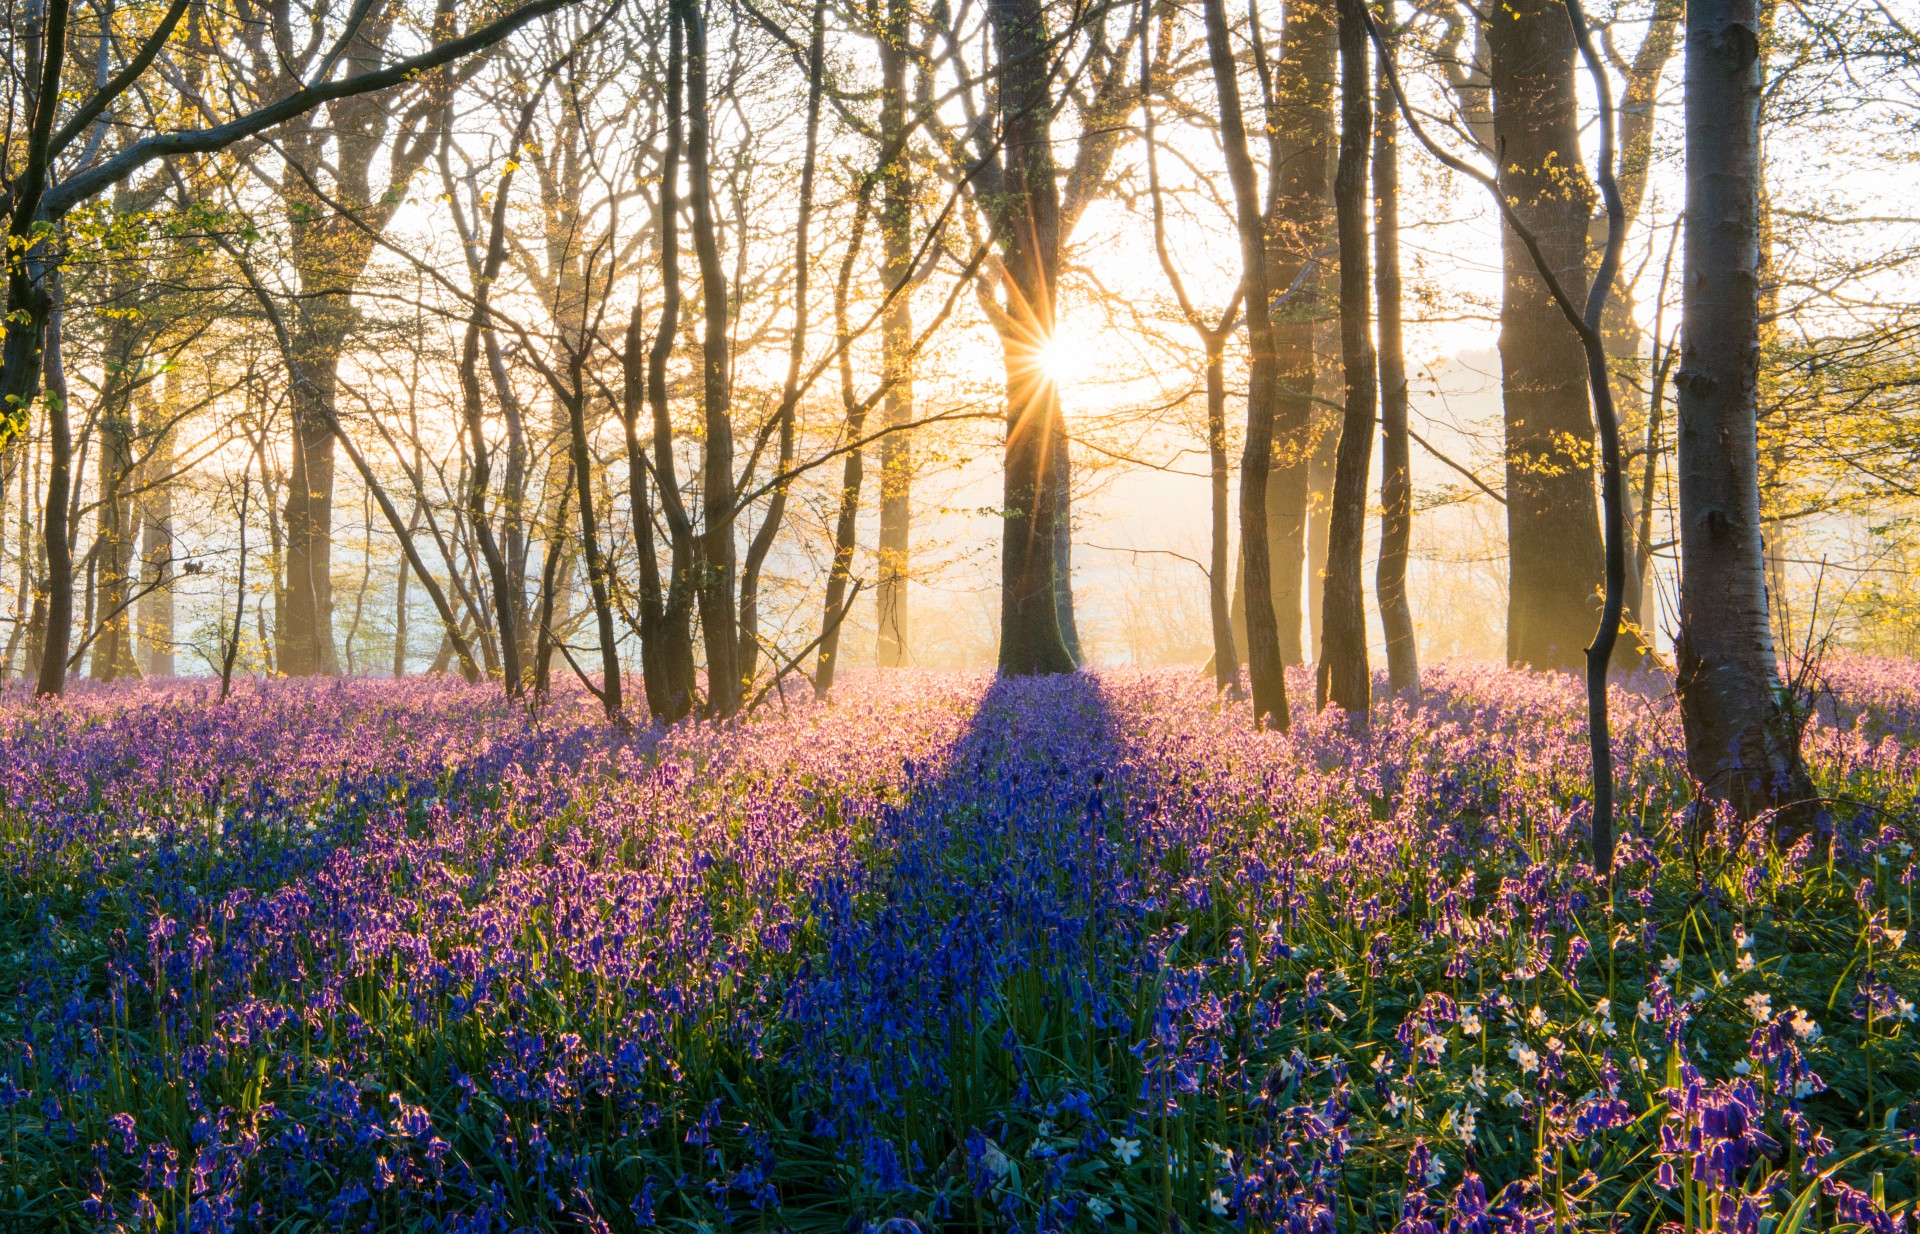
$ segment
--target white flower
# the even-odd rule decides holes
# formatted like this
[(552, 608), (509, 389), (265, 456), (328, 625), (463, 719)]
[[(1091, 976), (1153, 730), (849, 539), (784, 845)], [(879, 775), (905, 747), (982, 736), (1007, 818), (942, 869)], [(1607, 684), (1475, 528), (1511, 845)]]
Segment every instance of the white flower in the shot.
[(1688, 996), (1688, 1001), (1693, 1002), (1701, 1002), (1705, 1000), (1707, 996), (1707, 992), (1703, 987), (1695, 986)]
[(1748, 1075), (1751, 1071), (1751, 1065), (1749, 1061), (1745, 1059), (1741, 1059), (1734, 1065), (1733, 1070), (1735, 1074), (1743, 1076)]
[(1677, 971), (1681, 966), (1681, 959), (1669, 953), (1661, 960), (1660, 967), (1663, 973), (1671, 974)]
[(1547, 1021), (1547, 1016), (1543, 1009), (1536, 1005), (1528, 1013), (1527, 1022), (1530, 1027), (1537, 1028), (1542, 1027)]
[(1751, 948), (1753, 944), (1753, 937), (1743, 925), (1736, 928), (1733, 938), (1736, 948), (1740, 950), (1746, 950)]
[(1897, 851), (1902, 858), (1910, 858), (1914, 852), (1914, 846), (1910, 843), (1903, 842), (1898, 845)]
[(1818, 1090), (1816, 1085), (1809, 1079), (1801, 1079), (1795, 1082), (1794, 1091), (1795, 1098), (1804, 1098), (1813, 1094)]
[(1644, 1058), (1637, 1055), (1631, 1059), (1631, 1066), (1636, 1073), (1644, 1074), (1646, 1070), (1646, 1062)]
[(1729, 983), (1730, 979), (1728, 975), (1723, 971), (1716, 970), (1714, 976), (1716, 985), (1724, 987)]
[(1509, 1090), (1502, 1098), (1503, 1103), (1510, 1107), (1519, 1107), (1525, 1105), (1525, 1099), (1518, 1089), (1514, 1088)]
[(1447, 1173), (1447, 1168), (1443, 1160), (1436, 1155), (1431, 1159), (1425, 1172), (1425, 1180), (1428, 1187), (1433, 1187), (1444, 1181)]
[(1221, 1168), (1226, 1170), (1231, 1168), (1234, 1155), (1233, 1150), (1212, 1141), (1207, 1141), (1207, 1146), (1214, 1154)]
[(1611, 999), (1602, 997), (1593, 1007), (1593, 1015), (1603, 1021), (1611, 1017)]
[(1641, 1000), (1638, 1005), (1637, 1012), (1637, 1018), (1642, 1022), (1651, 1022), (1655, 1014), (1655, 1007), (1649, 1000)]
[(1097, 1221), (1103, 1221), (1115, 1211), (1114, 1207), (1098, 1196), (1090, 1197), (1087, 1203), (1087, 1210)]
[(1920, 1012), (1916, 1012), (1915, 1003), (1903, 997), (1896, 997), (1896, 1019), (1905, 1022), (1913, 1022), (1920, 1018)]
[(1487, 1073), (1484, 1065), (1477, 1063), (1472, 1065), (1471, 1075), (1467, 1085), (1483, 1098), (1486, 1094)]
[(1407, 1109), (1407, 1103), (1403, 1095), (1397, 1090), (1390, 1095), (1386, 1108), (1390, 1116), (1398, 1117)]
[(1115, 1157), (1123, 1166), (1130, 1165), (1141, 1155), (1141, 1146), (1139, 1140), (1114, 1135), (1110, 1140)]
[(1798, 1037), (1810, 1042), (1818, 1039), (1821, 1035), (1822, 1031), (1818, 1023), (1807, 1016), (1806, 1012), (1796, 1006), (1791, 1008), (1792, 1014), (1790, 1026)]
[(997, 1144), (989, 1142), (982, 1156), (982, 1163), (987, 1172), (996, 1178), (1004, 1178), (1011, 1170), (1011, 1163)]
[(1383, 1051), (1377, 1054), (1371, 1065), (1372, 1069), (1383, 1075), (1391, 1072), (1393, 1065), (1392, 1061)]
[(1420, 1043), (1423, 1049), (1430, 1050), (1435, 1058), (1444, 1054), (1448, 1044), (1445, 1038), (1436, 1034), (1425, 1037)]
[(1210, 1192), (1209, 1202), (1211, 1210), (1216, 1216), (1225, 1216), (1228, 1209), (1228, 1198), (1219, 1188), (1215, 1188)]
[(1482, 1031), (1482, 1022), (1475, 1011), (1470, 1010), (1463, 1012), (1460, 1022), (1461, 1031), (1468, 1036), (1476, 1036)]
[(1539, 1068), (1539, 1055), (1535, 1050), (1517, 1041), (1510, 1047), (1509, 1056), (1518, 1063), (1523, 1073), (1529, 1074)]
[(1884, 931), (1890, 948), (1896, 950), (1900, 949), (1904, 944), (1907, 934), (1906, 929), (1888, 929)]
[(1470, 1142), (1474, 1139), (1477, 1129), (1477, 1115), (1480, 1107), (1469, 1103), (1452, 1112), (1448, 1118), (1461, 1141)]
[(1770, 994), (1756, 992), (1744, 1000), (1745, 1005), (1753, 1016), (1756, 1021), (1765, 1023), (1772, 1015)]
[(1737, 962), (1737, 970), (1742, 973), (1751, 972), (1755, 966), (1755, 962), (1751, 953), (1742, 953)]
[(1618, 1030), (1614, 1020), (1609, 1018), (1602, 1021), (1600, 1027), (1601, 1032), (1608, 1038), (1616, 1037)]

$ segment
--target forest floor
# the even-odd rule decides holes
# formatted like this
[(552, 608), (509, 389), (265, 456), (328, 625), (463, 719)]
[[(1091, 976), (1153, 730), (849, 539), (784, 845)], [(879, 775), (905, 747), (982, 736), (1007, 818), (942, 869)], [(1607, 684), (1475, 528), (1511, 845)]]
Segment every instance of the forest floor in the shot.
[(91, 686), (50, 707), (13, 690), (0, 699), (0, 1228), (26, 1230), (911, 1230), (1722, 1231), (1906, 1230), (1915, 1214), (1920, 935), (1911, 935), (1920, 747), (1920, 665), (1840, 658), (1822, 671), (1805, 744), (1836, 829), (1832, 844), (1776, 851), (1760, 828), (1691, 804), (1674, 707), (1655, 680), (1621, 688), (1613, 708), (1626, 830), (1611, 898), (1585, 862), (1587, 756), (1579, 688), (1571, 680), (1455, 663), (1428, 670), (1422, 701), (1385, 700), (1368, 730), (1302, 713), (1289, 734), (1258, 733), (1193, 670), (1106, 671), (1014, 682), (928, 673), (854, 674), (829, 705), (794, 697), (740, 723), (619, 736), (577, 695), (529, 716), (489, 689), (425, 680), (250, 684), (222, 704), (207, 684)]

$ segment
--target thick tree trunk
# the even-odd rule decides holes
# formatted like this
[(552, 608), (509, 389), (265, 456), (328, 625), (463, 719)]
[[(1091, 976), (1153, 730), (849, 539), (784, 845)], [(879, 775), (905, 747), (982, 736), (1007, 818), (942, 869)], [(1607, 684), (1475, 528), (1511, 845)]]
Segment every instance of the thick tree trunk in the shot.
[(137, 540), (135, 494), (138, 485), (135, 461), (135, 441), (131, 402), (132, 339), (123, 347), (108, 346), (119, 362), (106, 376), (106, 403), (98, 422), (101, 455), (100, 492), (96, 510), (97, 534), (100, 545), (98, 560), (97, 632), (91, 658), (90, 676), (103, 681), (139, 675), (133, 647), (131, 575)]
[(1705, 791), (1749, 816), (1765, 808), (1809, 803), (1814, 793), (1799, 751), (1795, 719), (1785, 707), (1770, 623), (1758, 479), (1758, 455), (1760, 107), (1759, 16), (1754, 0), (1689, 0), (1686, 43), (1686, 298), (1678, 392), (1681, 603), (1677, 682), (1690, 769)]
[(1328, 247), (1332, 237), (1331, 182), (1337, 140), (1334, 111), (1337, 24), (1335, 0), (1288, 0), (1283, 19), (1282, 54), (1272, 67), (1272, 88), (1267, 104), (1274, 200), (1267, 241), (1269, 299), (1286, 294), (1286, 302), (1272, 310), (1274, 439), (1272, 469), (1267, 500), (1272, 598), (1284, 664), (1299, 664), (1314, 658), (1313, 644), (1302, 631), (1317, 618), (1319, 589), (1305, 580), (1318, 577), (1324, 556), (1309, 543), (1310, 474), (1317, 436), (1315, 330), (1322, 312)]
[[(1503, 227), (1502, 379), (1505, 414), (1505, 462), (1510, 569), (1507, 642), (1509, 660), (1543, 669), (1580, 671), (1596, 619), (1595, 595), (1604, 569), (1594, 481), (1593, 427), (1581, 340), (1551, 299), (1529, 253), (1512, 229)], [(1582, 167), (1572, 27), (1562, 0), (1500, 0), (1487, 27), (1501, 191), (1533, 233), (1559, 280), (1578, 305), (1584, 298), (1592, 190)]]
[(295, 360), (308, 380), (295, 383), (292, 392), (292, 450), (285, 504), (285, 597), (277, 636), (279, 670), (290, 677), (338, 673), (338, 665), (333, 636), (332, 521), (335, 480), (335, 445), (332, 429), (342, 335), (336, 326), (321, 323), (319, 317), (345, 313), (345, 306), (302, 299), (294, 335)]
[[(1373, 177), (1382, 470), (1380, 542), (1376, 573), (1376, 597), (1385, 637), (1390, 688), (1396, 692), (1419, 689), (1418, 647), (1407, 591), (1407, 570), (1412, 528), (1412, 495), (1408, 414), (1409, 389), (1404, 357), (1398, 199), (1398, 145), (1396, 101), (1383, 64), (1376, 94)], [(1381, 22), (1389, 30), (1394, 28), (1393, 0), (1383, 0)]]
[(1000, 330), (1006, 377), (1006, 435), (1003, 481), (1002, 603), (999, 669), (1008, 675), (1071, 672), (1076, 665), (1061, 630), (1057, 576), (1059, 521), (1065, 514), (1063, 475), (1064, 426), (1057, 389), (1040, 360), (1054, 329), (1061, 229), (1060, 200), (1049, 129), (1051, 99), (1044, 10), (1038, 0), (991, 0), (989, 11), (998, 47), (997, 79), (1002, 117), (1004, 174), (1001, 241), (1007, 285), (1006, 322)]
[(713, 213), (710, 168), (710, 108), (706, 29), (697, 2), (680, 0), (687, 50), (688, 187), (694, 246), (700, 273), (703, 315), (702, 383), (705, 436), (702, 482), (703, 526), (699, 541), (699, 607), (707, 654), (709, 712), (722, 718), (738, 711), (742, 698), (736, 600), (736, 518), (734, 486), (728, 293)]
[(1363, 0), (1340, 0), (1339, 33), (1341, 60), (1342, 131), (1335, 192), (1340, 258), (1340, 316), (1344, 406), (1331, 501), (1319, 685), (1321, 701), (1343, 707), (1352, 721), (1364, 722), (1370, 709), (1371, 689), (1361, 568), (1369, 475), (1378, 391), (1377, 361), (1370, 328), (1370, 267), (1368, 245), (1368, 159), (1372, 139), (1372, 94), (1374, 87)]
[(1267, 236), (1256, 176), (1249, 153), (1237, 72), (1223, 0), (1206, 0), (1204, 8), (1209, 59), (1220, 108), (1220, 127), (1234, 193), (1236, 221), (1242, 251), (1243, 279), (1251, 360), (1246, 439), (1243, 447), (1240, 509), (1249, 671), (1255, 724), (1286, 729), (1290, 722), (1283, 657), (1273, 598), (1269, 550), (1267, 497), (1274, 442), (1274, 406), (1280, 391), (1270, 307), (1272, 294), (1267, 257)]

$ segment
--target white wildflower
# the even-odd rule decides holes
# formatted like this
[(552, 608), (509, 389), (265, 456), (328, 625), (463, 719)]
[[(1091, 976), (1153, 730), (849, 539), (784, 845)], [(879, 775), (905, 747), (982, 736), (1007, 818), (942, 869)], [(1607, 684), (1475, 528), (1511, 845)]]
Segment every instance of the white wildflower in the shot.
[(1487, 1090), (1487, 1073), (1484, 1065), (1476, 1063), (1472, 1065), (1470, 1078), (1468, 1082), (1469, 1087), (1479, 1095), (1485, 1097)]
[(1765, 1023), (1772, 1015), (1770, 994), (1756, 992), (1744, 1000), (1745, 1005), (1756, 1021)]
[(1228, 1210), (1228, 1197), (1218, 1188), (1214, 1188), (1211, 1192), (1209, 1199), (1211, 1211), (1217, 1216), (1225, 1216)]
[(1671, 954), (1667, 954), (1660, 963), (1660, 967), (1663, 973), (1672, 974), (1681, 967), (1681, 959)]
[(1503, 1103), (1510, 1107), (1519, 1107), (1525, 1105), (1525, 1098), (1518, 1089), (1514, 1088), (1509, 1090), (1502, 1098)]
[(1139, 1140), (1114, 1135), (1110, 1140), (1115, 1158), (1124, 1166), (1131, 1165), (1141, 1154), (1141, 1146)]
[(1468, 1036), (1476, 1036), (1482, 1031), (1482, 1022), (1477, 1013), (1471, 1009), (1462, 1013), (1460, 1021), (1461, 1031)]
[(1087, 1203), (1087, 1211), (1098, 1221), (1103, 1221), (1115, 1211), (1114, 1207), (1098, 1196), (1090, 1197)]
[(1807, 1016), (1805, 1011), (1796, 1006), (1791, 1008), (1792, 1018), (1789, 1023), (1797, 1037), (1811, 1042), (1817, 1040), (1821, 1035), (1822, 1031), (1818, 1023)]

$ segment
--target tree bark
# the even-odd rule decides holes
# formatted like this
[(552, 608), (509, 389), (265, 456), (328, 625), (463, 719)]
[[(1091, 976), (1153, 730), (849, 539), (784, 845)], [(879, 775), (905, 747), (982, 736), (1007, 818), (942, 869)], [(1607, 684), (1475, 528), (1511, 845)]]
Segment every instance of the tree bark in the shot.
[(1315, 653), (1303, 630), (1318, 611), (1318, 575), (1324, 560), (1309, 544), (1310, 473), (1317, 439), (1315, 330), (1322, 308), (1327, 249), (1333, 229), (1331, 187), (1336, 140), (1334, 99), (1337, 22), (1335, 0), (1287, 0), (1283, 20), (1281, 57), (1272, 66), (1267, 112), (1274, 199), (1267, 240), (1269, 297), (1288, 293), (1285, 305), (1272, 312), (1274, 436), (1272, 474), (1266, 503), (1269, 524), (1271, 592), (1284, 664), (1310, 661)]
[[(1580, 670), (1596, 618), (1595, 594), (1604, 570), (1594, 482), (1593, 429), (1581, 339), (1551, 299), (1529, 253), (1511, 228), (1503, 228), (1502, 380), (1505, 415), (1505, 468), (1510, 567), (1507, 644), (1509, 661), (1543, 669)], [(1536, 238), (1556, 275), (1576, 305), (1584, 298), (1592, 190), (1582, 164), (1574, 70), (1575, 43), (1563, 0), (1500, 0), (1487, 27), (1501, 191)]]
[(1064, 425), (1057, 389), (1040, 361), (1054, 328), (1061, 230), (1060, 201), (1049, 128), (1051, 110), (1047, 32), (1040, 0), (990, 0), (989, 9), (999, 53), (996, 75), (1002, 119), (1004, 174), (998, 220), (1007, 287), (1006, 322), (1001, 331), (1006, 378), (1006, 431), (1003, 482), (1002, 598), (999, 670), (1010, 675), (1071, 672), (1076, 665), (1063, 637), (1056, 575), (1058, 523), (1065, 513), (1061, 489)]
[[(1373, 174), (1378, 348), (1382, 461), (1380, 542), (1376, 573), (1376, 597), (1385, 637), (1390, 689), (1396, 692), (1419, 689), (1418, 646), (1407, 591), (1407, 570), (1412, 528), (1412, 495), (1408, 415), (1409, 389), (1404, 357), (1399, 217), (1397, 105), (1383, 64), (1379, 73), (1374, 134)], [(1381, 23), (1391, 32), (1395, 21), (1392, 0), (1382, 0)]]
[(1368, 159), (1372, 136), (1372, 94), (1374, 86), (1362, 0), (1340, 0), (1338, 24), (1341, 66), (1342, 127), (1334, 194), (1340, 253), (1340, 314), (1344, 407), (1331, 501), (1319, 684), (1322, 706), (1329, 702), (1346, 710), (1349, 720), (1364, 723), (1369, 713), (1371, 689), (1361, 570), (1368, 483), (1378, 391), (1377, 361), (1370, 329), (1370, 267), (1368, 247)]
[(141, 593), (136, 605), (137, 638), (142, 672), (149, 677), (169, 677), (175, 674), (174, 629), (173, 490), (172, 475), (175, 466), (173, 435), (175, 376), (170, 373), (159, 379), (165, 382), (161, 396), (153, 406), (154, 420), (144, 425), (142, 435), (148, 441), (138, 509), (141, 527)]
[(1220, 127), (1234, 194), (1237, 228), (1242, 249), (1243, 283), (1251, 357), (1246, 439), (1243, 447), (1240, 510), (1249, 670), (1255, 725), (1286, 729), (1290, 722), (1283, 657), (1274, 605), (1269, 551), (1267, 493), (1273, 455), (1275, 402), (1279, 392), (1278, 368), (1270, 310), (1272, 293), (1267, 260), (1267, 236), (1255, 174), (1248, 149), (1243, 109), (1223, 0), (1206, 0), (1204, 8), (1209, 58), (1220, 108)]
[(742, 702), (736, 599), (736, 519), (734, 487), (728, 292), (713, 213), (710, 168), (711, 139), (708, 48), (704, 18), (695, 0), (679, 0), (687, 53), (688, 187), (694, 247), (700, 274), (703, 315), (701, 362), (705, 439), (702, 480), (703, 526), (698, 540), (700, 573), (697, 594), (707, 656), (709, 712), (722, 717), (736, 713)]
[(1690, 770), (1705, 792), (1750, 816), (1764, 809), (1793, 805), (1810, 808), (1813, 788), (1800, 754), (1795, 718), (1785, 705), (1769, 616), (1766, 556), (1762, 538), (1758, 460), (1760, 127), (1759, 14), (1755, 0), (1689, 0), (1686, 18), (1686, 228), (1682, 357), (1677, 377), (1681, 584), (1677, 683)]
[(72, 633), (73, 581), (72, 546), (69, 537), (69, 505), (72, 483), (72, 443), (67, 387), (62, 354), (62, 316), (60, 277), (57, 268), (46, 271), (40, 283), (40, 294), (46, 298), (45, 359), (45, 408), (48, 425), (49, 462), (43, 524), (46, 569), (44, 590), (46, 602), (37, 691), (40, 697), (58, 696), (64, 692)]
[[(878, 141), (890, 155), (880, 173), (882, 198), (878, 218), (882, 250), (882, 281), (887, 290), (900, 289), (884, 309), (881, 325), (882, 379), (887, 384), (880, 415), (886, 434), (879, 443), (880, 496), (879, 510), (876, 662), (882, 667), (905, 667), (913, 662), (908, 601), (911, 559), (911, 496), (914, 462), (912, 433), (902, 427), (913, 420), (915, 399), (912, 355), (914, 336), (912, 298), (905, 285), (913, 276), (913, 185), (907, 140), (907, 40), (912, 11), (910, 0), (886, 0), (886, 26), (878, 41), (882, 88)], [(850, 457), (845, 466), (859, 470), (858, 457)], [(828, 604), (828, 620), (833, 620), (838, 606)]]

